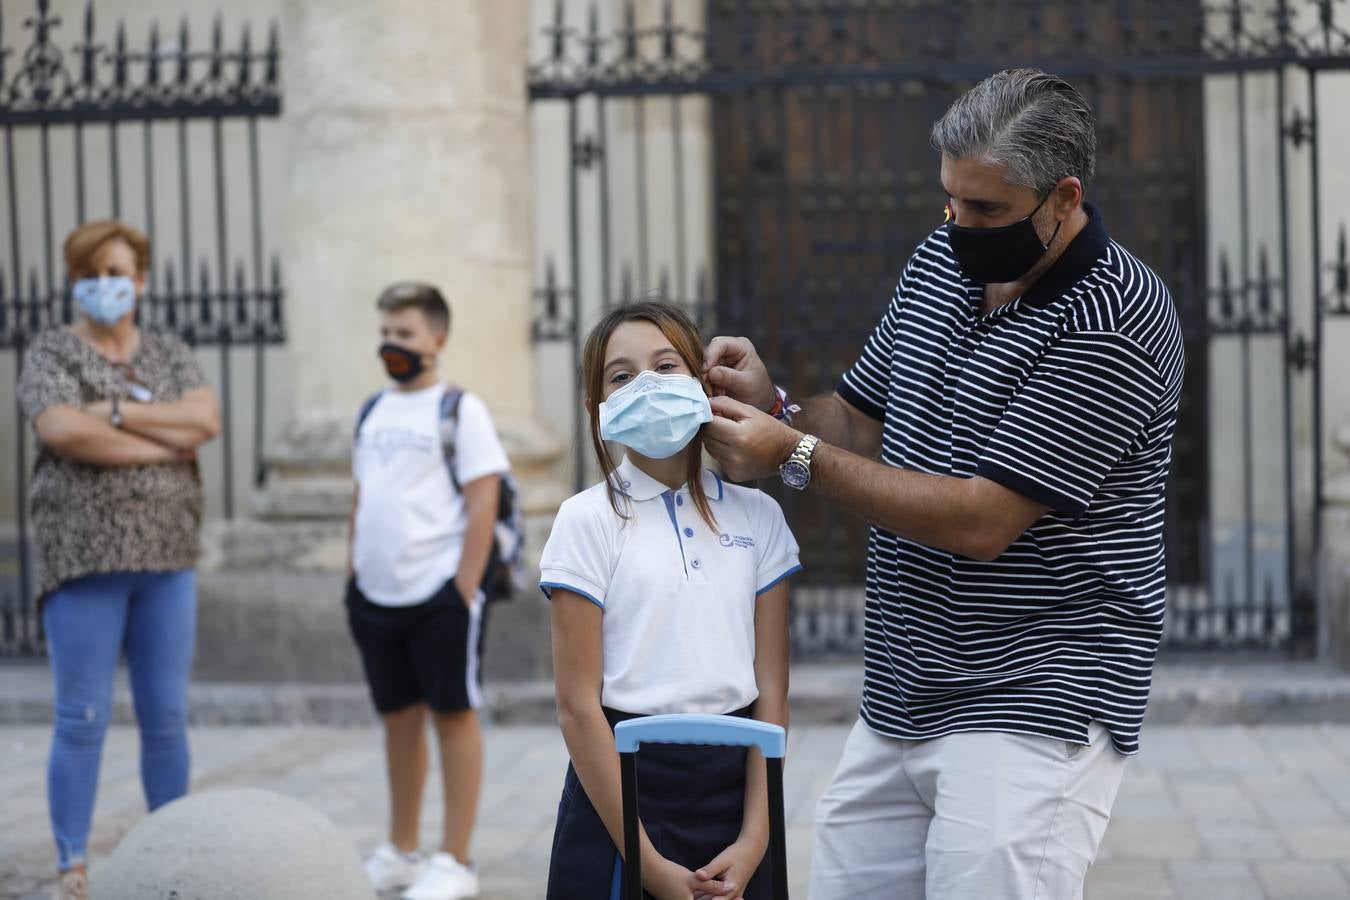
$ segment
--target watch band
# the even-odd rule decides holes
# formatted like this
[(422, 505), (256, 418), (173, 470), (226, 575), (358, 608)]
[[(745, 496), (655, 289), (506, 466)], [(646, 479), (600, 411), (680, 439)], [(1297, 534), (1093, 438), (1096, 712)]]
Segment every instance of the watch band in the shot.
[(799, 442), (790, 458), (791, 461), (799, 462), (809, 468), (812, 456), (815, 450), (820, 442), (820, 438), (814, 435), (806, 434)]

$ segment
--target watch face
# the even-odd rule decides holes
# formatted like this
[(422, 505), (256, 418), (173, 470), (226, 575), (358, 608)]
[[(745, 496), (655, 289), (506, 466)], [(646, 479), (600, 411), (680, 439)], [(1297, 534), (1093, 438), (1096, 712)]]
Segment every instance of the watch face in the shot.
[(782, 466), (780, 472), (783, 482), (789, 487), (799, 490), (807, 486), (810, 480), (810, 472), (808, 467), (802, 463), (791, 459)]

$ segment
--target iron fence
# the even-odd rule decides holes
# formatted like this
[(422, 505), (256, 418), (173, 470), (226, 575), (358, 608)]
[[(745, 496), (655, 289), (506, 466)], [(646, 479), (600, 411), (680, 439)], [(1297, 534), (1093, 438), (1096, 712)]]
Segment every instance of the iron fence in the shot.
[[(716, 333), (747, 334), (785, 382), (805, 391), (829, 391), (875, 325), (910, 249), (939, 222), (942, 200), (927, 128), (961, 91), (998, 69), (1027, 64), (1063, 75), (1084, 91), (1098, 113), (1098, 176), (1090, 190), (1115, 238), (1155, 269), (1172, 290), (1184, 328), (1188, 365), (1168, 499), (1169, 607), (1165, 642), (1179, 648), (1260, 648), (1308, 654), (1315, 644), (1321, 530), (1327, 329), (1347, 314), (1344, 226), (1336, 250), (1324, 248), (1323, 122), (1350, 107), (1318, 98), (1325, 81), (1350, 69), (1350, 10), (1334, 0), (1271, 0), (1266, 4), (1119, 0), (800, 0), (788, 3), (714, 0), (694, 5), (556, 2), (528, 80), (541, 158), (566, 158), (566, 195), (541, 215), (562, 225), (542, 240), (535, 339), (561, 362), (547, 372), (554, 393), (575, 398), (580, 339), (601, 310), (655, 289), (679, 300)], [(804, 587), (794, 597), (794, 645), (811, 653), (856, 652), (860, 644), (866, 530), (832, 508), (762, 485), (780, 495), (803, 547)], [(579, 409), (570, 401), (578, 488), (590, 480)], [(1305, 465), (1297, 434), (1314, 434)]]
[[(30, 14), (15, 21), (10, 3), (0, 10), (0, 111), (7, 236), (0, 243), (0, 352), (11, 356), (16, 381), (27, 343), (36, 332), (72, 321), (70, 287), (57, 253), (60, 237), (77, 223), (106, 216), (131, 219), (149, 234), (153, 253), (147, 288), (137, 307), (138, 324), (177, 333), (193, 346), (213, 348), (223, 424), (219, 489), (225, 517), (233, 516), (239, 486), (234, 479), (242, 437), (251, 437), (252, 477), (260, 483), (268, 375), (266, 349), (285, 340), (281, 264), (268, 245), (264, 217), (263, 129), (281, 113), (280, 50), (275, 25), (257, 47), (251, 27), (243, 26), (236, 44), (227, 46), (223, 21), (216, 17), (204, 46), (195, 50), (186, 18), (168, 37), (153, 23), (143, 49), (132, 48), (124, 24), (117, 25), (109, 42), (99, 35), (93, 0), (86, 5), (76, 40), (66, 49), (57, 40), (66, 23), (53, 14), (49, 0), (36, 0)], [(26, 488), (29, 463), (29, 432), (16, 405), (6, 439), (14, 449), (14, 538), (0, 562), (0, 655), (35, 653), (42, 647), (33, 603)], [(253, 397), (240, 406), (236, 397), (240, 366), (248, 366)], [(4, 44), (12, 32), (26, 42), (19, 48)]]

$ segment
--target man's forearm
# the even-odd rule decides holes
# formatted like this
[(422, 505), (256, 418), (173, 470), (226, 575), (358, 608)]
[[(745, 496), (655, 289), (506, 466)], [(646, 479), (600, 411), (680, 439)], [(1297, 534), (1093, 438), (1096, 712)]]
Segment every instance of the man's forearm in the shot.
[(989, 527), (990, 511), (971, 508), (971, 479), (934, 475), (896, 468), (851, 453), (837, 446), (822, 442), (812, 457), (810, 490), (882, 529), (932, 547), (976, 559), (995, 558), (1008, 545), (998, 546), (999, 535), (996, 529)]
[(862, 436), (858, 434), (844, 401), (836, 394), (827, 394), (810, 398), (800, 403), (801, 411), (793, 415), (791, 426), (804, 434), (814, 434), (824, 442), (863, 456), (875, 456), (875, 449), (866, 446)]

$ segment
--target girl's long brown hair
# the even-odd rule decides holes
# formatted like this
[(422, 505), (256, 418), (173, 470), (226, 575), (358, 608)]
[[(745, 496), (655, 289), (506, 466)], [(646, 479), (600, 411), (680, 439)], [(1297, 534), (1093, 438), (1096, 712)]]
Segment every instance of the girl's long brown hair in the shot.
[[(611, 505), (620, 518), (626, 519), (630, 516), (620, 505), (620, 492), (616, 483), (616, 466), (600, 433), (599, 406), (602, 398), (606, 348), (610, 337), (619, 326), (627, 322), (644, 321), (655, 325), (669, 341), (695, 378), (708, 387), (702, 376), (703, 346), (697, 327), (685, 312), (678, 307), (664, 302), (644, 301), (616, 308), (604, 316), (588, 335), (584, 347), (582, 361), (582, 377), (585, 388), (585, 405), (590, 418), (590, 431), (593, 447), (604, 476)], [(705, 522), (716, 531), (717, 525), (702, 481), (702, 439), (699, 433), (689, 445), (686, 481), (692, 502)]]

